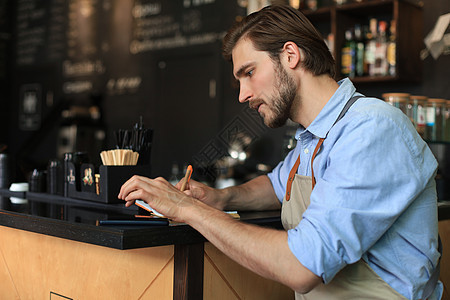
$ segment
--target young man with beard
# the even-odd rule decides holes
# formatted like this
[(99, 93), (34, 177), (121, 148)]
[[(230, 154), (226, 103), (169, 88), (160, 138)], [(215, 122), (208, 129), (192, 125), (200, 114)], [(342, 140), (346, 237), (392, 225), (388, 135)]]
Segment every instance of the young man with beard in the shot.
[[(260, 176), (242, 185), (219, 190), (191, 181), (186, 192), (182, 193), (162, 178), (151, 179), (135, 176), (122, 186), (119, 196), (129, 206), (137, 199), (142, 199), (155, 209), (168, 217), (191, 225), (224, 253), (242, 265), (263, 276), (280, 282), (292, 288), (299, 299), (420, 299), (439, 299), (442, 293), (442, 284), (431, 278), (439, 260), (437, 226), (437, 204), (434, 178), (437, 164), (430, 150), (417, 133), (409, 120), (397, 109), (378, 99), (365, 97), (358, 93), (348, 78), (337, 83), (334, 79), (334, 61), (322, 38), (307, 19), (298, 11), (286, 6), (271, 6), (249, 16), (230, 30), (224, 40), (224, 55), (232, 60), (234, 77), (240, 82), (239, 100), (257, 110), (268, 127), (282, 126), (288, 118), (300, 125), (296, 134), (297, 146), (268, 176)], [(222, 209), (243, 210), (277, 209), (281, 207), (284, 231), (258, 227), (235, 220), (223, 213)]]

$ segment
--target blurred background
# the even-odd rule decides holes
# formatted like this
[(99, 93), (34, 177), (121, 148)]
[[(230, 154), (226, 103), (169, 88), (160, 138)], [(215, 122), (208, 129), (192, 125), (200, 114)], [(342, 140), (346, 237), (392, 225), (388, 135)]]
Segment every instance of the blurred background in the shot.
[[(35, 168), (45, 169), (50, 160), (63, 159), (65, 153), (82, 151), (88, 154), (90, 161), (100, 165), (100, 151), (116, 147), (115, 131), (133, 128), (138, 121), (153, 131), (150, 163), (152, 176), (163, 176), (171, 180), (180, 179), (187, 164), (194, 164), (194, 178), (219, 186), (240, 182), (271, 170), (295, 144), (292, 138), (296, 125), (290, 123), (279, 129), (267, 129), (256, 113), (237, 102), (238, 88), (231, 73), (232, 65), (221, 57), (221, 39), (232, 24), (247, 14), (275, 1), (227, 0), (47, 0), (0, 0), (0, 151), (9, 155), (13, 181), (26, 181)], [(445, 0), (412, 1), (404, 0), (330, 1), (324, 0), (276, 1), (289, 4), (303, 11), (320, 30), (337, 60), (338, 78), (353, 77), (358, 90), (367, 95), (381, 98), (386, 92), (399, 92), (435, 98), (450, 99), (450, 55), (444, 51), (437, 59), (426, 53), (424, 39), (434, 27), (440, 15), (450, 13), (450, 3)], [(368, 74), (345, 74), (341, 60), (346, 41), (345, 32), (356, 24), (367, 26), (374, 18), (389, 25), (396, 21), (396, 73), (376, 76)], [(448, 140), (427, 140), (441, 164), (439, 173), (440, 197), (448, 199)]]

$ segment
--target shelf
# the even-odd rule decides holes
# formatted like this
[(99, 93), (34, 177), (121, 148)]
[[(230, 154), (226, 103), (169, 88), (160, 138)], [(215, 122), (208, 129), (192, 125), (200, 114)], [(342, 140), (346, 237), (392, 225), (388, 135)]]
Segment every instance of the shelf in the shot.
[(423, 41), (421, 40), (423, 28), (423, 14), (421, 2), (412, 0), (368, 0), (361, 2), (351, 2), (340, 5), (333, 5), (320, 8), (316, 10), (301, 10), (305, 15), (326, 38), (330, 33), (334, 38), (333, 56), (336, 60), (337, 79), (344, 77), (341, 73), (341, 49), (345, 42), (345, 31), (356, 24), (367, 25), (371, 17), (387, 21), (395, 20), (397, 36), (396, 43), (396, 76), (356, 77), (351, 79), (356, 83), (399, 82), (420, 82), (422, 79), (422, 62), (420, 59), (420, 52), (423, 47)]
[(336, 9), (341, 12), (348, 12), (355, 13), (368, 14), (381, 13), (392, 9), (395, 0), (372, 0), (374, 1), (352, 2), (336, 6)]
[(358, 83), (375, 82), (390, 82), (399, 80), (400, 79), (396, 76), (365, 76), (361, 77), (356, 77), (350, 78), (354, 83)]
[(305, 9), (301, 11), (308, 17), (324, 16), (329, 13), (334, 9), (340, 12), (346, 12), (368, 14), (385, 12), (393, 7), (394, 3), (398, 1), (414, 6), (418, 8), (422, 8), (423, 4), (419, 1), (405, 0), (367, 0), (360, 2), (350, 2), (339, 5), (330, 5), (321, 7), (316, 10)]
[(329, 21), (330, 19), (330, 15), (333, 8), (334, 7), (328, 6), (327, 7), (323, 7), (319, 8), (316, 10), (308, 10), (302, 11), (305, 16), (312, 22), (315, 21)]

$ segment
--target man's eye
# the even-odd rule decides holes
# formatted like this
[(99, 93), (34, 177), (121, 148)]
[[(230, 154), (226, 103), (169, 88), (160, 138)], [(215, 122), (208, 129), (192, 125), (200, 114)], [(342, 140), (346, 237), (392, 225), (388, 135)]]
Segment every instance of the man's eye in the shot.
[(246, 75), (247, 73), (247, 76), (252, 76), (254, 71), (253, 69), (248, 71), (247, 71)]

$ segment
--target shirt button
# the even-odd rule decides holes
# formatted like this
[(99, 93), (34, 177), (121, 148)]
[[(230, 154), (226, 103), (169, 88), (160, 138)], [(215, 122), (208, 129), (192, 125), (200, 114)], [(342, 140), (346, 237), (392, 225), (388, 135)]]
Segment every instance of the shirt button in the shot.
[(308, 149), (304, 149), (304, 153), (307, 154), (309, 153), (309, 150)]

